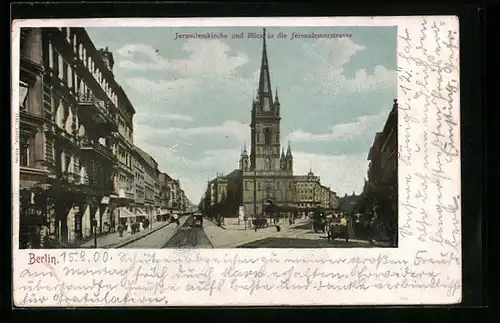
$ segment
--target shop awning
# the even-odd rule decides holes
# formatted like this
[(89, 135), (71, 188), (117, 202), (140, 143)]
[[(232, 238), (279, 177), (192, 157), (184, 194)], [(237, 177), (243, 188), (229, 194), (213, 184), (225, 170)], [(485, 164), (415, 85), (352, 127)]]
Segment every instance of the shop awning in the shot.
[(140, 208), (136, 208), (135, 210), (136, 216), (148, 217), (146, 216), (148, 216), (146, 212), (144, 212), (146, 211)]
[(137, 215), (131, 211), (129, 210), (125, 207), (118, 207), (120, 208), (116, 208), (115, 212), (119, 212), (119, 217), (122, 218), (135, 218)]

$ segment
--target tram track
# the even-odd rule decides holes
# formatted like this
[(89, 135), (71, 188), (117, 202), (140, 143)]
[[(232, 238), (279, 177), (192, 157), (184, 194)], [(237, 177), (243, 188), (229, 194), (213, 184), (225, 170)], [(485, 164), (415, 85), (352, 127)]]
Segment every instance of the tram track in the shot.
[(212, 244), (205, 233), (202, 227), (193, 227), (194, 217), (192, 216), (186, 220), (183, 225), (179, 227), (172, 237), (166, 242), (163, 248), (201, 248), (212, 249), (214, 248)]

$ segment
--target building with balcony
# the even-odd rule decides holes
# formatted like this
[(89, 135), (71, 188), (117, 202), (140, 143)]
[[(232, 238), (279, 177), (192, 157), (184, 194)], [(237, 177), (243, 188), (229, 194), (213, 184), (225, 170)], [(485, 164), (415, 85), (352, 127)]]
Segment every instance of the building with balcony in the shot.
[[(135, 187), (134, 183), (135, 177), (135, 172), (133, 160), (134, 149), (133, 134), (133, 117), (135, 114), (135, 110), (122, 88), (118, 88), (118, 104), (119, 110), (115, 117), (115, 122), (118, 130), (114, 134), (114, 145), (113, 150), (118, 161), (113, 180), (115, 191), (111, 196), (110, 203), (114, 206), (113, 210), (113, 214), (110, 219), (110, 225), (115, 226), (119, 223), (118, 219), (124, 214), (130, 215), (131, 206), (135, 200)], [(113, 69), (113, 55), (106, 49), (98, 50), (101, 56), (109, 68)]]
[[(43, 220), (38, 224), (52, 243), (68, 243), (92, 235), (95, 224), (97, 232), (101, 231), (105, 222), (113, 222), (112, 210), (123, 203), (123, 197), (131, 199), (131, 158), (119, 153), (120, 135), (132, 143), (132, 119), (135, 111), (114, 78), (112, 54), (105, 50), (97, 50), (83, 27), (50, 28), (23, 28), (21, 32), (20, 119), (21, 128), (20, 135), (21, 187), (31, 190), (30, 195), (39, 194), (37, 209)], [(122, 169), (129, 171), (124, 179), (117, 170)], [(119, 120), (127, 123), (125, 131)]]
[(380, 205), (378, 239), (390, 240), (393, 245), (397, 245), (397, 238), (398, 216), (397, 210), (398, 204), (398, 153), (397, 132), (398, 124), (397, 115), (398, 105), (397, 100), (394, 100), (393, 106), (387, 118), (382, 131), (377, 133), (368, 155), (369, 165), (367, 178), (363, 192), (363, 204), (361, 208), (364, 212), (371, 212), (374, 205)]
[(140, 189), (144, 191), (143, 200), (142, 198), (137, 202), (136, 212), (138, 216), (141, 216), (149, 219), (150, 223), (156, 221), (157, 206), (159, 203), (159, 196), (158, 169), (158, 164), (153, 157), (135, 145), (134, 149), (135, 151), (136, 167), (142, 171), (142, 175), (140, 181), (142, 187)]
[(46, 136), (45, 131), (47, 126), (46, 113), (44, 109), (43, 97), (44, 91), (43, 82), (44, 66), (43, 61), (42, 28), (22, 28), (20, 39), (20, 64), (19, 87), (19, 152), (13, 154), (20, 166), (20, 188), (21, 192), (20, 215), (20, 247), (27, 246), (39, 247), (41, 242), (40, 237), (36, 234), (39, 225), (47, 225), (50, 221), (46, 212), (41, 213), (34, 205), (34, 192), (28, 190), (37, 184), (44, 181), (50, 172), (49, 164), (53, 164), (53, 155), (45, 153)]

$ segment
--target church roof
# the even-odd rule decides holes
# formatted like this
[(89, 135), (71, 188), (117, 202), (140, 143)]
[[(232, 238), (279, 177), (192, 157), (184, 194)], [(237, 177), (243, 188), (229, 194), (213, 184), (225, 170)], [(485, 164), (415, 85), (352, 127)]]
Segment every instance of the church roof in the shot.
[(270, 76), (268, 59), (267, 54), (266, 35), (266, 31), (264, 27), (263, 32), (263, 47), (261, 65), (259, 82), (258, 89), (258, 94), (264, 109), (264, 111), (273, 111), (273, 103), (272, 90)]

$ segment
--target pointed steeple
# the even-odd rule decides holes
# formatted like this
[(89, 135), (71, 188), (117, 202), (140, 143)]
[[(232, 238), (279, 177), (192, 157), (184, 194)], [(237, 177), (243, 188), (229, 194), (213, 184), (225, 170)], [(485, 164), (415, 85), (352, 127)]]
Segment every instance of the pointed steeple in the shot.
[(260, 74), (258, 90), (258, 94), (264, 111), (273, 111), (273, 102), (270, 78), (268, 59), (267, 55), (266, 36), (266, 30), (264, 27), (263, 32), (263, 47)]
[(246, 142), (245, 142), (242, 150), (242, 154), (240, 155), (244, 156), (247, 156), (248, 152), (247, 154)]
[(288, 141), (288, 146), (286, 154), (287, 157), (291, 157), (292, 156), (291, 149), (291, 143), (292, 142)]
[(274, 102), (279, 104), (278, 89), (279, 88), (276, 88), (275, 97), (275, 101)]
[(281, 158), (282, 159), (286, 158), (285, 157), (285, 152), (284, 147), (282, 147)]

